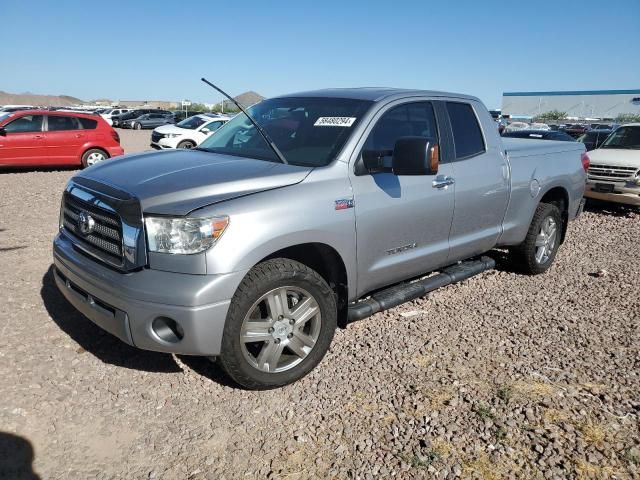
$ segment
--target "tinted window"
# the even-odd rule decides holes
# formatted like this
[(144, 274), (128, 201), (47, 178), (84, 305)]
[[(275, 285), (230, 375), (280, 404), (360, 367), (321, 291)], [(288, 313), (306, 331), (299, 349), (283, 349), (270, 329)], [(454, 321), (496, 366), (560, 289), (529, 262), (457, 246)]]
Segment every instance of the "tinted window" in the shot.
[(219, 121), (214, 121), (205, 126), (202, 130), (204, 131), (213, 132), (217, 130), (221, 125), (222, 127), (223, 122)]
[(190, 129), (195, 129), (203, 124), (206, 120), (198, 116), (194, 116), (186, 119), (178, 123), (177, 126), (181, 128)]
[(392, 151), (397, 140), (402, 137), (411, 136), (429, 137), (437, 140), (438, 136), (436, 123), (432, 105), (427, 102), (422, 102), (398, 106), (385, 113), (377, 122), (366, 141), (364, 150), (385, 150)]
[(447, 102), (447, 108), (452, 128), (456, 153), (456, 158), (462, 158), (477, 154), (485, 151), (485, 147), (481, 129), (471, 105), (464, 103)]
[[(358, 122), (371, 105), (369, 101), (341, 98), (283, 97), (263, 101), (248, 108), (249, 112), (263, 128), (288, 162), (294, 165), (319, 167), (327, 165), (334, 159), (357, 126)], [(199, 149), (213, 152), (273, 161), (279, 161), (276, 155), (251, 123), (244, 115), (237, 115), (218, 133), (209, 137), (200, 144)]]
[(96, 129), (97, 125), (97, 121), (96, 120), (79, 117), (78, 119), (79, 123), (80, 121), (81, 129)]
[(78, 123), (75, 117), (59, 116), (51, 116), (51, 114), (48, 118), (48, 131), (55, 131), (74, 130), (78, 129)]
[(19, 118), (11, 122), (5, 126), (5, 131), (9, 133), (40, 132), (42, 128), (43, 115), (28, 115)]

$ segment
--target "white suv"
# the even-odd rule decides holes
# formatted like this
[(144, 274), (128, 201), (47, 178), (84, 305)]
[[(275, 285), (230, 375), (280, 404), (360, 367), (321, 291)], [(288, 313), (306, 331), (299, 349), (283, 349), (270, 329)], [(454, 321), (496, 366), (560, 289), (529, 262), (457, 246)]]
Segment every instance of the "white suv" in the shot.
[(100, 114), (101, 117), (105, 119), (109, 125), (113, 125), (112, 117), (118, 115), (126, 113), (130, 111), (131, 111), (131, 109), (123, 108), (116, 108), (114, 109), (110, 109), (105, 111)]
[(231, 119), (225, 116), (211, 116), (200, 114), (188, 118), (174, 125), (165, 125), (158, 127), (152, 132), (151, 139), (151, 146), (157, 149), (194, 148), (210, 135)]
[(626, 204), (640, 206), (640, 122), (621, 126), (616, 129), (598, 149), (589, 152), (590, 164), (588, 171), (588, 180), (585, 192), (585, 197)]

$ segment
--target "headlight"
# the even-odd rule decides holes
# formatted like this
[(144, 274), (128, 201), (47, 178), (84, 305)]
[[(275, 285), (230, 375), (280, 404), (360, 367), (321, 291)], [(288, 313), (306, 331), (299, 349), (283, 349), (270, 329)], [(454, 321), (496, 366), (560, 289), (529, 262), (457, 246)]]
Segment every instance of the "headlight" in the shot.
[(202, 252), (212, 247), (228, 226), (230, 217), (224, 216), (215, 216), (217, 217), (197, 218), (146, 217), (145, 222), (149, 251), (154, 252), (177, 254), (194, 254)]
[(169, 138), (173, 138), (183, 135), (180, 133), (168, 133), (164, 135), (166, 136), (164, 137)]

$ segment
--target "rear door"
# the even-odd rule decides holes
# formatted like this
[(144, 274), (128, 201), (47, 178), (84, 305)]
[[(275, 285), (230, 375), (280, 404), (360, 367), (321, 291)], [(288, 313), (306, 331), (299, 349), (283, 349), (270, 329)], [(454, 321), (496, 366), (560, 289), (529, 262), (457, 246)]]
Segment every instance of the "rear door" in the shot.
[[(435, 187), (436, 176), (396, 176), (390, 171), (371, 174), (356, 167), (351, 177), (357, 223), (358, 295), (435, 269), (448, 263), (449, 237), (454, 205), (454, 189), (448, 186)], [(390, 167), (391, 153), (398, 138), (408, 136), (420, 136), (438, 139), (439, 133), (432, 103), (426, 100), (388, 105), (378, 113), (363, 138), (356, 164), (360, 163), (363, 150), (383, 152), (385, 164)], [(438, 177), (443, 179), (452, 174), (452, 165), (444, 161), (439, 168)]]
[(86, 140), (86, 132), (80, 129), (80, 124), (77, 118), (72, 116), (64, 115), (48, 114), (47, 119), (46, 136), (47, 150), (49, 159), (49, 163), (57, 165), (72, 164), (78, 164), (80, 161), (80, 149)]
[(502, 230), (502, 223), (507, 207), (509, 195), (509, 170), (499, 137), (489, 129), (495, 129), (490, 116), (479, 103), (472, 101), (446, 101), (444, 105), (453, 139), (454, 148), (453, 175), (455, 183), (455, 208), (450, 238), (450, 260), (455, 261), (488, 251), (494, 247)]
[(46, 147), (45, 138), (43, 130), (44, 115), (22, 115), (4, 126), (5, 135), (0, 137), (0, 165), (7, 166), (29, 166), (38, 165), (44, 162), (47, 154)]

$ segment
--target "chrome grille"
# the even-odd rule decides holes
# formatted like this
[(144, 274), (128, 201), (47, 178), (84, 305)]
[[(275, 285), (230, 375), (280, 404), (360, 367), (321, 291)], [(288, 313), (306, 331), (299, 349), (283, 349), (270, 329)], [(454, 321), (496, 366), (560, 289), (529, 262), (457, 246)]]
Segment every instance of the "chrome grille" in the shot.
[(594, 180), (603, 179), (618, 181), (632, 180), (638, 170), (638, 167), (615, 166), (591, 164), (588, 170), (589, 177), (593, 177)]
[[(92, 253), (96, 253), (104, 260), (112, 264), (119, 265), (123, 264), (122, 241), (122, 224), (118, 215), (99, 207), (92, 205), (66, 193), (64, 198), (63, 215), (63, 226), (78, 239), (92, 247)], [(90, 215), (94, 220), (92, 231), (88, 233), (83, 233), (80, 228), (80, 223), (79, 219), (81, 212)]]

